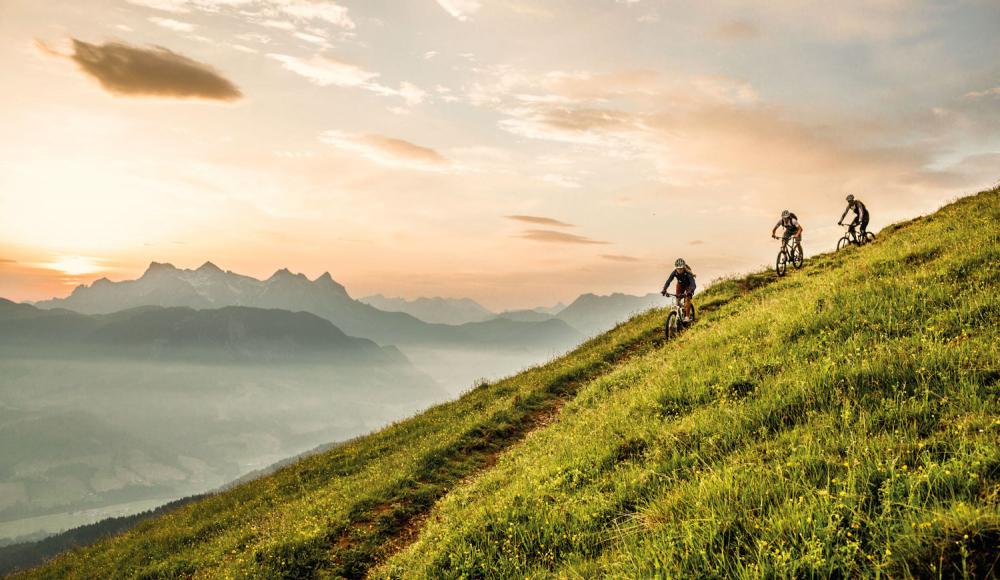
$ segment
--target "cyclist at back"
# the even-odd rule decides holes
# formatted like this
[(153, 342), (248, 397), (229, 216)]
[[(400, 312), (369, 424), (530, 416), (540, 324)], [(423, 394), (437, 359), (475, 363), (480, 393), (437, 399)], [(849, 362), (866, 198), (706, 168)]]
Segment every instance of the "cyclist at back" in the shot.
[(691, 322), (691, 298), (696, 288), (695, 275), (683, 259), (678, 258), (675, 262), (675, 268), (667, 279), (661, 292), (662, 296), (667, 294), (672, 281), (677, 280), (676, 293), (679, 300), (683, 299), (683, 305), (685, 318), (685, 322)]
[(781, 215), (781, 219), (776, 224), (772, 230), (772, 238), (779, 239), (775, 234), (778, 228), (784, 228), (782, 239), (787, 241), (790, 238), (794, 237), (800, 242), (803, 229), (799, 223), (796, 215), (788, 210), (784, 210)]
[(860, 225), (860, 235), (862, 240), (864, 240), (869, 219), (869, 213), (865, 205), (859, 200), (855, 199), (854, 195), (850, 194), (846, 196), (847, 206), (837, 224), (842, 226), (845, 218), (850, 211), (853, 211), (855, 215), (849, 227), (850, 231), (853, 232), (855, 227)]

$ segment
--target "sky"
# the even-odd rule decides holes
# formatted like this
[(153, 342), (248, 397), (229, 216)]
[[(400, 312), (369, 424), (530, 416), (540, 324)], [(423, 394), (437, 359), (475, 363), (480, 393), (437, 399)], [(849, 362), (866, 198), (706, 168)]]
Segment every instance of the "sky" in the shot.
[(192, 268), (208, 260), (233, 271), (264, 278), (282, 267), (314, 277), (328, 271), (354, 295), (471, 297), (494, 309), (544, 306), (588, 292), (657, 292), (676, 257), (685, 258), (703, 283), (770, 263), (778, 249), (768, 234), (784, 208), (795, 211), (803, 225), (806, 253), (833, 248), (846, 193), (853, 193), (870, 208), (873, 228), (933, 210), (949, 200), (996, 185), (1000, 176), (1000, 6), (996, 0), (681, 2), (657, 0), (87, 0), (0, 0), (0, 296), (19, 301), (67, 295), (79, 283), (137, 278), (152, 260)]

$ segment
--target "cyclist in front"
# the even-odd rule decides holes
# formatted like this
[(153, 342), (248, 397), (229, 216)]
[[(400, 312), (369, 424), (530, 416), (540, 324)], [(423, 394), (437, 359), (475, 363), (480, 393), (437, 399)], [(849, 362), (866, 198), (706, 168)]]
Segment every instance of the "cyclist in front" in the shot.
[(837, 225), (844, 225), (843, 222), (848, 213), (853, 211), (855, 215), (854, 218), (849, 226), (849, 230), (853, 233), (855, 226), (860, 225), (860, 239), (864, 241), (869, 221), (869, 213), (865, 205), (859, 200), (855, 199), (854, 194), (850, 194), (845, 198), (848, 204)]
[(784, 210), (781, 215), (781, 219), (777, 223), (772, 230), (772, 238), (779, 239), (775, 234), (778, 228), (784, 228), (782, 239), (786, 241), (794, 236), (798, 242), (801, 242), (801, 237), (803, 229), (799, 223), (796, 215), (788, 210)]
[(672, 281), (677, 280), (676, 293), (679, 300), (683, 300), (685, 322), (691, 322), (691, 299), (696, 288), (695, 275), (683, 259), (678, 258), (675, 262), (675, 268), (667, 279), (661, 292), (664, 296), (668, 293), (669, 287)]

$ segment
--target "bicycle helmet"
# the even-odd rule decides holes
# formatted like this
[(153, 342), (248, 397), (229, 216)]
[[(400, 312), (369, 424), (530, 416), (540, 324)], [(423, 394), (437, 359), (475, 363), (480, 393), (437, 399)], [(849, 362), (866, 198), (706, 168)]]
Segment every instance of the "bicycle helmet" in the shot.
[(784, 210), (781, 215), (783, 219), (784, 218), (788, 218), (791, 214), (792, 213), (788, 210)]
[(678, 258), (675, 262), (675, 268), (682, 268), (686, 266), (686, 262), (682, 259)]
[(852, 193), (846, 196), (846, 201), (850, 203), (853, 202), (854, 202), (855, 198)]

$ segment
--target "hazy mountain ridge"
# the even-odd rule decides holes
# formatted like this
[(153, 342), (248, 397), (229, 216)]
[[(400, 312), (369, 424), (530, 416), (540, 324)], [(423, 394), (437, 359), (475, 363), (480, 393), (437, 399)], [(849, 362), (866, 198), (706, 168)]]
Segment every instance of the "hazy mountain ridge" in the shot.
[(644, 296), (636, 296), (619, 293), (615, 293), (608, 295), (600, 295), (589, 293), (580, 296), (569, 305), (559, 311), (556, 317), (587, 336), (591, 336), (607, 330), (616, 324), (622, 322), (635, 315), (655, 307), (661, 307), (667, 304), (666, 300), (658, 293), (651, 293)]
[(34, 356), (59, 355), (109, 355), (147, 358), (187, 356), (219, 362), (230, 362), (235, 359), (251, 362), (299, 361), (309, 358), (328, 364), (406, 364), (405, 358), (393, 347), (381, 347), (369, 340), (349, 336), (325, 319), (305, 312), (239, 307), (199, 310), (187, 307), (144, 306), (104, 315), (86, 315), (62, 309), (45, 310), (0, 299), (0, 345), (9, 355), (13, 352), (29, 353)]
[(387, 297), (380, 294), (362, 297), (359, 301), (387, 312), (404, 312), (425, 322), (454, 325), (459, 325), (472, 322), (482, 322), (495, 317), (497, 314), (487, 309), (474, 300), (469, 298), (420, 297), (410, 300), (398, 297)]
[(445, 399), (448, 394), (393, 347), (381, 347), (371, 340), (348, 336), (330, 322), (311, 313), (237, 306), (197, 310), (189, 307), (142, 306), (109, 314), (87, 315), (64, 309), (45, 310), (0, 299), (0, 538), (60, 529), (34, 520), (66, 521), (65, 528), (93, 521), (73, 513), (147, 501), (162, 502), (215, 487), (262, 466), (322, 444), (347, 439)]
[[(446, 345), (458, 348), (507, 348), (520, 350), (540, 346), (543, 340), (550, 348), (565, 349), (575, 344), (583, 337), (569, 325), (539, 327), (529, 322), (520, 323), (519, 332), (497, 332), (492, 325), (474, 326), (480, 322), (459, 325), (431, 324), (403, 312), (387, 312), (351, 298), (344, 287), (326, 273), (311, 281), (306, 276), (281, 269), (266, 280), (260, 280), (220, 269), (209, 261), (196, 270), (179, 269), (171, 265), (153, 262), (139, 279), (117, 282), (101, 279), (88, 286), (78, 286), (68, 298), (40, 301), (34, 305), (40, 308), (64, 308), (86, 314), (106, 314), (140, 306), (185, 307), (199, 309), (238, 306), (304, 311), (325, 318), (349, 335), (373, 340), (383, 345)], [(511, 338), (505, 344), (496, 340), (501, 333)], [(534, 336), (537, 330), (542, 338)]]

